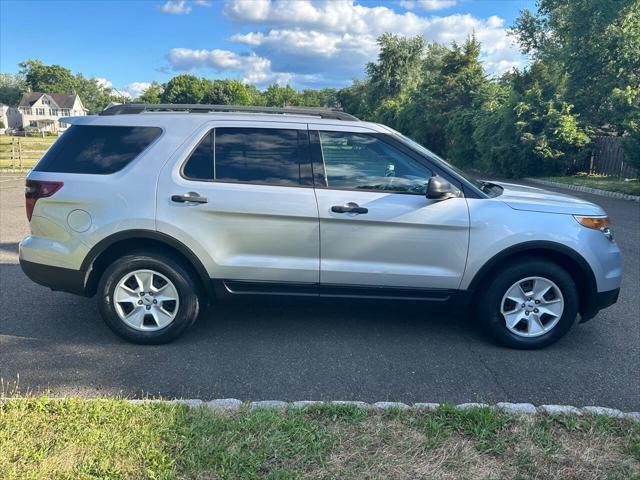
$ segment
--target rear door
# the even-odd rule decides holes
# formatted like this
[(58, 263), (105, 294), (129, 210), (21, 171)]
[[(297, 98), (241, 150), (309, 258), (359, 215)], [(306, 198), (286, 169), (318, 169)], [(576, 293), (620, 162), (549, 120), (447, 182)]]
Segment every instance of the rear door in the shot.
[(264, 122), (244, 123), (236, 122), (214, 122), (187, 142), (178, 159), (162, 172), (157, 194), (157, 229), (185, 242), (202, 260), (213, 279), (258, 282), (301, 283), (317, 284), (319, 280), (319, 221), (312, 180), (306, 124)]
[(415, 153), (393, 141), (391, 137), (361, 128), (319, 125), (309, 125), (312, 147), (319, 144), (316, 155), (322, 155), (321, 161), (314, 161), (321, 236), (321, 286), (326, 287), (402, 287), (412, 289), (458, 289), (465, 269), (469, 233), (469, 219), (466, 201), (463, 197), (440, 201), (428, 200), (425, 195), (428, 179), (437, 172), (435, 168)]

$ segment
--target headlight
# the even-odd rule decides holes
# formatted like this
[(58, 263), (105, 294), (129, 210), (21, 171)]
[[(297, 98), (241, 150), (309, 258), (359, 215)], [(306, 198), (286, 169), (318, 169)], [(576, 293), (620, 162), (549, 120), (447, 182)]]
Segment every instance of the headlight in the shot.
[(599, 230), (611, 241), (613, 241), (613, 232), (611, 228), (611, 224), (609, 220), (608, 216), (574, 216), (575, 219), (582, 225), (588, 228)]

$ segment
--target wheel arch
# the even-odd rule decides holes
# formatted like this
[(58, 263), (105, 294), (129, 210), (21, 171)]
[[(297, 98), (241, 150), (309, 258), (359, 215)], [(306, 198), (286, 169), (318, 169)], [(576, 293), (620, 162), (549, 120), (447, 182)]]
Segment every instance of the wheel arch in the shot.
[(590, 303), (590, 299), (597, 291), (597, 285), (594, 273), (587, 261), (576, 251), (564, 245), (548, 241), (531, 241), (512, 246), (500, 252), (493, 257), (477, 272), (469, 285), (468, 289), (474, 297), (478, 292), (482, 280), (490, 276), (502, 267), (518, 258), (525, 256), (546, 258), (562, 267), (571, 275), (577, 286), (580, 301), (578, 310), (581, 314), (588, 310)]
[(110, 235), (99, 242), (92, 248), (82, 263), (81, 271), (85, 272), (84, 287), (86, 294), (90, 296), (95, 295), (100, 277), (110, 263), (116, 258), (134, 250), (146, 249), (165, 252), (175, 256), (184, 262), (186, 266), (192, 270), (208, 300), (214, 298), (214, 293), (208, 273), (206, 269), (195, 253), (181, 242), (170, 236), (156, 231), (148, 230), (127, 230)]

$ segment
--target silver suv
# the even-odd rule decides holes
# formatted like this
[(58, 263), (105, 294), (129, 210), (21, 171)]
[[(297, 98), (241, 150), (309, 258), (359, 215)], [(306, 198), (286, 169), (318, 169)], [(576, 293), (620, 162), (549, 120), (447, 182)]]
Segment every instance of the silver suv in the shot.
[(71, 125), (28, 175), (26, 182), (26, 208), (32, 234), (20, 243), (20, 263), (28, 278), (50, 288), (98, 298), (101, 314), (113, 331), (132, 342), (154, 344), (173, 340), (194, 322), (204, 307), (226, 296), (257, 294), (367, 298), (423, 302), (451, 314), (472, 310), (487, 331), (502, 343), (515, 348), (541, 348), (563, 337), (580, 314), (582, 323), (617, 300), (622, 274), (621, 256), (604, 211), (597, 205), (569, 196), (502, 182), (474, 181), (417, 143), (386, 126), (364, 122), (342, 112), (323, 109), (280, 109), (192, 105), (130, 105), (113, 106), (99, 115), (67, 119)]

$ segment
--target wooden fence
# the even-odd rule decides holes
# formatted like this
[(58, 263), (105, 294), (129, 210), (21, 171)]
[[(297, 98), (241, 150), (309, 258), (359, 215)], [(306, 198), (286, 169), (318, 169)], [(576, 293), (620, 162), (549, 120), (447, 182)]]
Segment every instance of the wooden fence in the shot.
[(613, 176), (620, 178), (637, 178), (639, 173), (635, 168), (625, 163), (624, 156), (619, 137), (607, 136), (601, 136), (594, 139), (594, 148), (591, 157), (581, 165), (575, 165), (578, 171), (594, 174)]
[(27, 140), (20, 138), (11, 137), (9, 142), (3, 141), (0, 136), (0, 170), (13, 172), (22, 171), (30, 168), (47, 152), (51, 145), (51, 142), (39, 142), (31, 139)]

